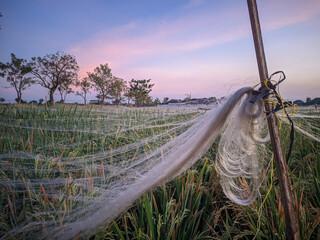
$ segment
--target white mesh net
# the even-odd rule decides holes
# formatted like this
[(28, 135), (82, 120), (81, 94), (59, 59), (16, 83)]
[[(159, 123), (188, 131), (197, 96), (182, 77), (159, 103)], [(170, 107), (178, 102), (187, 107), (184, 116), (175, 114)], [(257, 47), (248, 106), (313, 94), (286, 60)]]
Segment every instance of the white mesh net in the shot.
[[(6, 203), (8, 215), (13, 211), (19, 217), (19, 211), (27, 211), (13, 222), (2, 228), (2, 238), (53, 239), (73, 239), (80, 235), (84, 238), (90, 237), (127, 209), (144, 193), (177, 176), (190, 167), (207, 152), (222, 131), (216, 162), (216, 169), (220, 174), (221, 184), (226, 195), (237, 204), (247, 205), (256, 200), (263, 173), (270, 160), (271, 153), (266, 151), (264, 144), (268, 139), (263, 110), (262, 101), (255, 104), (249, 103), (251, 88), (242, 88), (229, 97), (221, 106), (211, 106), (211, 111), (204, 111), (196, 107), (153, 109), (71, 109), (5, 109), (1, 114), (0, 123), (2, 147), (0, 157), (0, 184), (2, 188), (2, 197)], [(319, 126), (308, 126), (302, 119), (298, 127), (319, 141)]]

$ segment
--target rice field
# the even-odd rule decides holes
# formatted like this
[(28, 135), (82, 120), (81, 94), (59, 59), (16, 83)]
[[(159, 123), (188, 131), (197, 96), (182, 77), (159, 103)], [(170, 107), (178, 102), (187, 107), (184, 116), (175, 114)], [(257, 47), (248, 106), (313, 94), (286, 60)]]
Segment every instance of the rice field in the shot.
[[(148, 154), (153, 150), (166, 143), (189, 127), (187, 123), (203, 114), (204, 110), (196, 108), (183, 109), (163, 108), (126, 108), (70, 106), (57, 106), (50, 108), (39, 106), (0, 106), (0, 176), (1, 194), (0, 237), (26, 239), (31, 236), (29, 231), (21, 231), (20, 226), (35, 222), (43, 224), (42, 228), (30, 228), (30, 231), (45, 231), (47, 222), (55, 226), (70, 220), (71, 213), (89, 206), (89, 204), (111, 185), (130, 181), (121, 176), (121, 169), (125, 168), (139, 156)], [(91, 239), (254, 239), (286, 239), (284, 216), (276, 172), (271, 179), (271, 170), (266, 175), (261, 186), (261, 198), (249, 206), (240, 206), (233, 203), (225, 197), (219, 184), (219, 177), (215, 169), (214, 163), (218, 141), (193, 167), (168, 183), (157, 188), (138, 199), (133, 206), (98, 233)], [(320, 229), (320, 143), (296, 131), (293, 151), (288, 164), (296, 210), (302, 239), (319, 239)], [(298, 118), (294, 121), (300, 126), (307, 128), (319, 137), (320, 118)], [(290, 128), (284, 123), (281, 129), (284, 151), (288, 150)], [(301, 114), (320, 116), (312, 110), (301, 110)], [(264, 201), (259, 222), (259, 208)], [(120, 173), (114, 177), (107, 177), (114, 172)]]

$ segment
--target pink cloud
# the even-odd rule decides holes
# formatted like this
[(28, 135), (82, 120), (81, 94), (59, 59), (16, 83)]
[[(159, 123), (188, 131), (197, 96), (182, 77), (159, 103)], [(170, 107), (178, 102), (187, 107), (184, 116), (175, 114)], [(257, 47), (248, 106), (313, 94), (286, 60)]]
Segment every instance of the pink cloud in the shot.
[[(222, 43), (236, 40), (251, 34), (247, 21), (244, 17), (247, 13), (243, 13), (236, 9), (230, 9), (226, 11), (212, 14), (211, 8), (210, 11), (192, 13), (178, 18), (170, 16), (151, 23), (148, 23), (141, 20), (100, 33), (90, 39), (79, 44), (71, 48), (71, 52), (77, 55), (79, 61), (85, 65), (88, 69), (93, 67), (100, 63), (108, 62), (115, 68), (131, 63), (138, 59), (151, 56), (166, 54), (182, 53), (189, 51), (193, 51)], [(265, 9), (261, 14), (265, 19), (264, 23), (267, 31), (276, 29), (299, 22), (308, 20), (320, 12), (320, 2), (309, 2), (296, 3), (296, 5), (280, 2), (273, 2), (270, 4), (262, 1), (261, 9)], [(220, 23), (225, 19), (236, 19), (232, 21), (228, 20), (223, 24)], [(163, 25), (158, 23), (163, 21)], [(136, 30), (140, 34), (135, 34)]]
[[(115, 69), (120, 68), (124, 68), (133, 63), (146, 57), (177, 54), (186, 52), (193, 51), (244, 37), (249, 33), (249, 29), (242, 28), (241, 26), (235, 25), (227, 29), (221, 26), (219, 19), (238, 15), (237, 10), (231, 9), (227, 12), (223, 13), (219, 13), (213, 16), (210, 11), (199, 15), (196, 13), (178, 18), (169, 17), (159, 20), (162, 24), (139, 21), (97, 34), (89, 40), (83, 42), (71, 48), (70, 51), (77, 56), (80, 65), (82, 66), (81, 73), (92, 70), (98, 64), (107, 62)], [(212, 28), (207, 28), (209, 24)], [(139, 32), (138, 35), (135, 31)]]
[[(197, 63), (184, 63), (184, 69), (180, 70), (177, 66), (167, 67), (152, 66), (149, 62), (150, 59), (172, 56), (194, 51), (251, 36), (251, 32), (247, 13), (241, 8), (233, 8), (220, 12), (214, 12), (209, 8), (200, 12), (189, 12), (178, 17), (170, 15), (151, 21), (146, 19), (133, 21), (123, 26), (116, 27), (110, 30), (102, 31), (89, 39), (72, 47), (71, 52), (76, 56), (81, 67), (80, 77), (86, 76), (86, 72), (91, 71), (100, 64), (108, 63), (115, 75), (129, 80), (133, 78), (152, 78), (156, 83), (154, 90), (155, 94), (163, 92), (182, 95), (190, 90), (201, 93), (213, 91), (224, 85), (222, 81), (230, 83), (234, 80), (235, 72), (240, 72), (244, 79), (249, 73), (240, 69), (226, 69), (226, 65), (215, 63), (203, 63), (198, 58)], [(270, 31), (308, 20), (320, 13), (320, 1), (305, 1), (301, 2), (295, 1), (293, 5), (288, 1), (259, 2), (262, 26), (265, 31)], [(194, 84), (196, 78), (201, 78), (202, 83), (207, 85), (205, 89)], [(191, 4), (200, 5), (202, 1), (195, 1)]]
[(260, 4), (259, 13), (264, 27), (265, 25), (265, 30), (269, 31), (281, 28), (287, 26), (306, 21), (312, 18), (320, 13), (320, 1), (316, 0), (303, 1), (297, 0), (289, 0), (291, 1), (285, 0), (287, 1), (273, 1), (271, 5), (269, 1), (261, 1), (261, 6)]

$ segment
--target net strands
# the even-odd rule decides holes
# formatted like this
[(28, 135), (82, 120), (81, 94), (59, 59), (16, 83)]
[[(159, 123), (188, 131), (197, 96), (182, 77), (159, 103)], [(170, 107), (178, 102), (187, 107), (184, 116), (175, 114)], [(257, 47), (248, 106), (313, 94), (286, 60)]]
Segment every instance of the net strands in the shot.
[(196, 108), (172, 109), (154, 111), (122, 110), (105, 112), (93, 110), (88, 114), (81, 112), (74, 119), (66, 117), (56, 118), (48, 116), (44, 120), (22, 109), (18, 118), (13, 118), (15, 114), (2, 116), (0, 124), (2, 131), (10, 134), (3, 134), (1, 138), (12, 142), (0, 156), (1, 179), (0, 183), (9, 193), (13, 191), (29, 198), (27, 202), (31, 206), (36, 202), (44, 202), (45, 207), (32, 209), (27, 219), (16, 224), (16, 227), (3, 234), (2, 239), (13, 237), (40, 239), (72, 239), (78, 236), (87, 238), (93, 235), (128, 208), (144, 193), (174, 178), (193, 165), (212, 145), (223, 130), (216, 160), (216, 169), (220, 174), (221, 184), (226, 195), (237, 204), (247, 205), (254, 202), (259, 193), (259, 187), (262, 177), (262, 170), (266, 168), (271, 158), (264, 145), (268, 140), (261, 100), (253, 104), (249, 103), (252, 88), (241, 88), (227, 99), (221, 107), (214, 106), (211, 111), (203, 112)]
[[(291, 117), (294, 122), (295, 128), (296, 131), (306, 136), (311, 139), (316, 140), (314, 141), (320, 142), (320, 130), (319, 117), (320, 119), (319, 113), (315, 112), (314, 112), (309, 108), (304, 108), (306, 109), (301, 109), (300, 113), (292, 116)], [(287, 119), (283, 119), (285, 123), (289, 124), (289, 122)]]

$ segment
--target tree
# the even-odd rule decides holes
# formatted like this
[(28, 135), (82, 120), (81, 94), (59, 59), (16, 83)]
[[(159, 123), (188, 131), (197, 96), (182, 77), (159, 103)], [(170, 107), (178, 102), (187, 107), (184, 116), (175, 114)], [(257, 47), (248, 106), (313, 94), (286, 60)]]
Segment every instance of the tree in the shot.
[(48, 54), (42, 58), (41, 57), (37, 57), (32, 58), (32, 63), (33, 67), (32, 74), (38, 79), (37, 83), (49, 90), (49, 98), (50, 96), (49, 104), (52, 105), (54, 104), (54, 94), (57, 89), (64, 84), (67, 85), (76, 81), (77, 80), (79, 67), (74, 56), (62, 52), (58, 52), (54, 54)]
[(5, 99), (1, 97), (0, 100), (0, 102), (5, 102)]
[(186, 96), (185, 99), (184, 98), (183, 102), (189, 102), (191, 99), (191, 93), (188, 93), (184, 95)]
[(157, 96), (154, 101), (154, 104), (157, 105), (161, 104), (161, 102), (159, 98)]
[(63, 102), (64, 104), (67, 95), (74, 92), (70, 87), (71, 83), (70, 81), (66, 81), (66, 82), (62, 84), (58, 87), (58, 91), (60, 95), (61, 99), (60, 98), (60, 102)]
[(124, 95), (127, 99), (127, 106), (130, 106), (130, 100), (132, 100), (133, 96), (131, 95), (131, 91), (130, 93), (128, 86), (125, 91)]
[(161, 103), (166, 104), (167, 104), (169, 100), (169, 98), (168, 97), (164, 97), (163, 102)]
[(24, 101), (26, 100), (20, 99), (20, 102), (18, 98), (15, 98), (15, 100), (17, 103), (21, 103), (24, 104), (28, 102)]
[(145, 100), (144, 104), (142, 105), (153, 106), (154, 104), (153, 97), (149, 95), (148, 95)]
[(154, 84), (150, 84), (151, 79), (145, 80), (147, 79), (140, 80), (136, 80), (132, 79), (129, 83), (130, 86), (127, 95), (128, 96), (134, 100), (136, 105), (139, 106), (144, 106), (150, 99), (149, 93), (152, 91), (152, 86), (153, 88)]
[(107, 63), (104, 65), (100, 64), (100, 66), (95, 68), (93, 73), (87, 73), (90, 80), (94, 88), (98, 93), (97, 97), (100, 101), (101, 104), (103, 104), (105, 100), (108, 96), (110, 85), (113, 77), (110, 69)]
[(26, 90), (27, 88), (31, 86), (34, 82), (30, 76), (28, 75), (31, 71), (32, 69), (26, 60), (17, 58), (12, 52), (11, 57), (11, 62), (7, 62), (6, 64), (2, 63), (0, 63), (0, 76), (2, 77), (6, 77), (7, 82), (9, 82), (10, 86), (10, 87), (14, 87), (17, 93), (17, 102), (21, 104), (22, 95), (22, 91)]
[(312, 98), (308, 97), (306, 99), (306, 104), (309, 105), (310, 105), (311, 101), (311, 99)]
[(87, 94), (90, 93), (91, 84), (88, 77), (84, 77), (81, 81), (77, 81), (76, 83), (76, 87), (80, 87), (80, 91), (76, 91), (76, 95), (81, 96), (84, 100), (84, 104), (86, 105)]
[(127, 87), (127, 83), (123, 79), (115, 77), (113, 77), (110, 83), (108, 92), (112, 100), (113, 98), (114, 100), (114, 101), (119, 107), (119, 105), (123, 99), (123, 97), (122, 93), (126, 91)]

